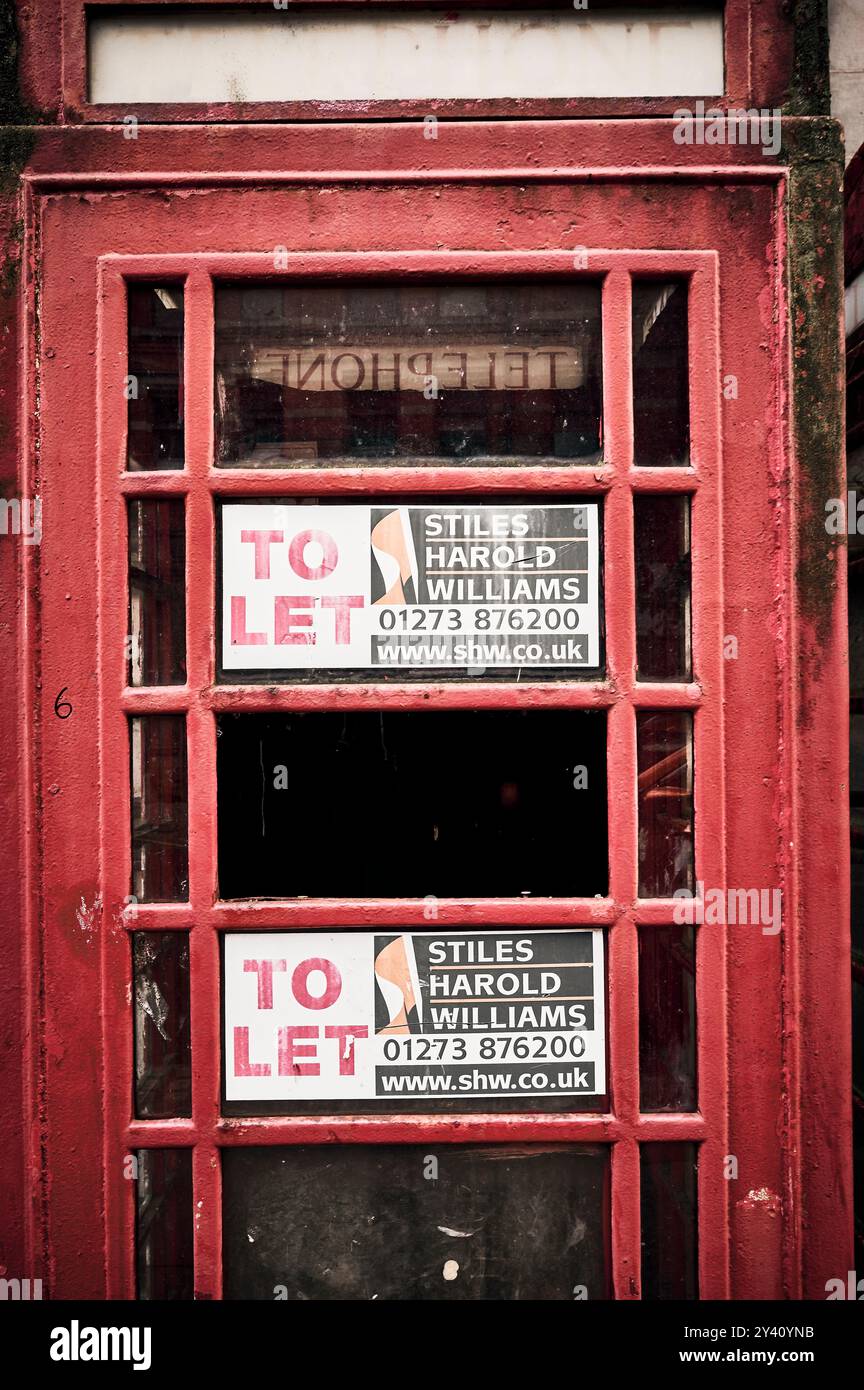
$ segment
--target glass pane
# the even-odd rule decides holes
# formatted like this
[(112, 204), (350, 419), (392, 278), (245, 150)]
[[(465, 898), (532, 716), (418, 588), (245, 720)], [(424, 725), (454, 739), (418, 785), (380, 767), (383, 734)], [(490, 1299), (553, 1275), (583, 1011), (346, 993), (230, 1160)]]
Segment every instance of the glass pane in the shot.
[(127, 286), (128, 320), (128, 373), (125, 392), (128, 402), (128, 449), (127, 468), (131, 471), (177, 469), (184, 464), (183, 409), (183, 359), (184, 317), (183, 284), (134, 282)]
[[(856, 531), (848, 537), (848, 630), (850, 709), (850, 824), (851, 846), (851, 926), (853, 949), (864, 959), (864, 536)], [(848, 486), (859, 498), (864, 492), (864, 448), (851, 450), (848, 459)], [(864, 348), (860, 355), (862, 384), (864, 382)], [(860, 418), (864, 421), (864, 401)]]
[(604, 714), (563, 711), (440, 711), (419, 713), (366, 712), (271, 715), (223, 715), (218, 722), (217, 757), (220, 897), (224, 898), (318, 896), (590, 896), (608, 891)]
[(188, 898), (188, 833), (186, 727), (184, 715), (147, 715), (130, 719), (132, 794), (132, 893), (139, 902), (179, 901)]
[(690, 557), (690, 502), (687, 496), (637, 495), (634, 499), (636, 590), (637, 673), (640, 680), (688, 680), (691, 674), (690, 625), (691, 564)]
[(597, 1300), (609, 1297), (609, 1223), (608, 1156), (605, 1148), (559, 1144), (504, 1146), (353, 1145), (223, 1148), (222, 1152), (225, 1299), (274, 1300)]
[(640, 1097), (641, 1111), (692, 1111), (696, 1109), (696, 1050), (695, 929), (691, 926), (643, 926), (639, 932)]
[(687, 285), (682, 281), (636, 281), (632, 285), (633, 387), (634, 401), (634, 457), (636, 465), (651, 466), (686, 465), (689, 461), (689, 415)]
[(138, 1149), (137, 1208), (136, 1244), (138, 1296), (139, 1300), (191, 1300), (193, 1296), (193, 1221), (192, 1152), (189, 1148)]
[(864, 1038), (864, 964), (853, 959), (852, 1001), (853, 1071), (853, 1086), (864, 1100), (864, 1047), (860, 1046)]
[(185, 650), (185, 549), (184, 504), (182, 500), (130, 500), (128, 508), (130, 620), (130, 682), (132, 686), (184, 684), (186, 677)]
[(641, 1145), (642, 1300), (698, 1299), (697, 1232), (697, 1146), (692, 1143), (655, 1143)]
[[(851, 925), (853, 949), (864, 957), (864, 695), (853, 694), (850, 701), (852, 711), (850, 717), (850, 833), (851, 855)], [(862, 613), (864, 613), (864, 596), (862, 596)], [(854, 658), (850, 647), (850, 660)], [(850, 613), (852, 595), (850, 590)]]
[(341, 461), (515, 463), (540, 460), (592, 462), (600, 456), (602, 428), (600, 285), (570, 283), (450, 283), (427, 284), (221, 285), (216, 293), (216, 459), (221, 466), (282, 467)]
[[(856, 1205), (864, 1196), (864, 1097), (858, 1096), (853, 1105), (853, 1179)], [(855, 1248), (858, 1258), (864, 1253), (864, 1231), (859, 1220), (856, 1225)], [(861, 1269), (861, 1263), (856, 1268)]]
[(692, 714), (685, 710), (637, 711), (639, 846), (639, 897), (669, 897), (679, 889), (693, 889), (693, 785)]
[(188, 934), (184, 932), (140, 932), (133, 935), (134, 995), (135, 999), (135, 1113), (139, 1119), (154, 1119), (191, 1115), (190, 989)]

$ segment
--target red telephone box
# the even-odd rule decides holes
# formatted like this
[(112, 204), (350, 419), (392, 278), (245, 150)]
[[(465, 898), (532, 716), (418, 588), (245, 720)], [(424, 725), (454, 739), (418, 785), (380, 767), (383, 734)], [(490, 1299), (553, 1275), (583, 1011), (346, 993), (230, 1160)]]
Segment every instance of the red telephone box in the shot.
[[(7, 1273), (42, 1279), (51, 1297), (466, 1298), (818, 1298), (851, 1266), (844, 569), (823, 515), (841, 486), (839, 148), (783, 5), (725, 4), (725, 90), (683, 97), (339, 102), (93, 103), (87, 93), (84, 6), (59, 6), (63, 68), (21, 11), (24, 97), (55, 112), (22, 150), (20, 280), (5, 304), (22, 405), (3, 399), (23, 498), (41, 500), (40, 543), (7, 546), (3, 562), (22, 585), (5, 678), (21, 715), (5, 741), (20, 872), (3, 883), (15, 993), (3, 1023), (13, 1044)], [(674, 137), (681, 109), (707, 96), (719, 110), (783, 108), (782, 149)]]

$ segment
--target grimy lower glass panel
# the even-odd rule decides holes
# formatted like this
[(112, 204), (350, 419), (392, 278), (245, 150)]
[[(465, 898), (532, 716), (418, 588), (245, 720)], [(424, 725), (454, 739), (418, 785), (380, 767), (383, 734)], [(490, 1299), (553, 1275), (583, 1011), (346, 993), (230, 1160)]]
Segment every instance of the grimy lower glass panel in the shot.
[(192, 1150), (183, 1148), (138, 1149), (136, 1245), (137, 1287), (139, 1300), (191, 1300), (193, 1296), (193, 1219)]
[(131, 718), (130, 723), (132, 795), (132, 895), (140, 902), (179, 901), (188, 899), (188, 808), (186, 730), (184, 715), (155, 714)]
[(697, 1144), (683, 1143), (651, 1143), (640, 1145), (641, 1182), (642, 1270), (642, 1300), (698, 1299), (697, 1233)]
[(357, 461), (436, 463), (594, 462), (601, 454), (601, 286), (591, 283), (460, 283), (450, 280), (446, 284), (222, 285), (216, 291), (216, 461), (220, 466), (285, 467)]
[(638, 849), (639, 897), (669, 897), (680, 889), (693, 890), (693, 867), (694, 859), (692, 713), (674, 710), (637, 711), (638, 816), (639, 820)]
[(128, 505), (130, 624), (129, 678), (131, 686), (184, 684), (186, 678), (185, 641), (185, 553), (184, 502), (180, 499), (132, 499)]
[(136, 1118), (153, 1119), (191, 1116), (191, 1065), (189, 945), (187, 932), (137, 932), (133, 936), (135, 1095)]
[(642, 494), (634, 497), (636, 580), (637, 675), (639, 680), (662, 681), (687, 680), (691, 674), (690, 627), (691, 570), (690, 549), (690, 497)]
[(688, 289), (685, 281), (635, 280), (632, 287), (632, 339), (633, 361), (634, 463), (645, 466), (687, 465), (690, 451), (687, 311)]
[(609, 1297), (609, 1202), (607, 1149), (563, 1144), (493, 1146), (453, 1145), (354, 1145), (237, 1147), (222, 1149), (224, 1294), (226, 1299), (483, 1301), (604, 1299)]
[(591, 896), (608, 891), (606, 811), (605, 714), (576, 711), (433, 711), (220, 716), (217, 743), (219, 880), (221, 898), (320, 896), (332, 897)]
[(642, 926), (639, 931), (640, 1106), (643, 1112), (674, 1111), (694, 1111), (697, 1105), (696, 1056), (695, 927), (671, 925)]
[(184, 465), (183, 353), (184, 349), (184, 289), (180, 283), (129, 282), (127, 289), (128, 319), (128, 362), (125, 394), (128, 402), (127, 468), (131, 471), (181, 469)]

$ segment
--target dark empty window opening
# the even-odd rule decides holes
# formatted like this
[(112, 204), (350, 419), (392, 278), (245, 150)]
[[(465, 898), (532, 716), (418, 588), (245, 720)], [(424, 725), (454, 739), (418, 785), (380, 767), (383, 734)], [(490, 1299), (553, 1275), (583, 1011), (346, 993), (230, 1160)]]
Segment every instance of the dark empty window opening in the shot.
[(593, 896), (607, 893), (606, 718), (601, 712), (559, 711), (449, 711), (258, 714), (224, 715), (219, 718), (217, 750), (220, 896), (224, 899), (301, 897), (442, 897)]

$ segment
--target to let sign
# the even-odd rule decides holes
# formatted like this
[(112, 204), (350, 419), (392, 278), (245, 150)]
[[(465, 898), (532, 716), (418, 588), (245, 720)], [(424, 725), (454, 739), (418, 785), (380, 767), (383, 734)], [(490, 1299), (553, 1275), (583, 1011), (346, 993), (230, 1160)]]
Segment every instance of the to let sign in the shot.
[(225, 1088), (227, 1101), (391, 1100), (410, 1098), (489, 1098), (531, 1098), (605, 1093), (605, 1054), (603, 932), (586, 929), (425, 933), (227, 933), (225, 940), (224, 979)]
[(353, 505), (225, 504), (222, 509), (222, 664), (224, 670), (391, 670), (448, 668), (465, 671), (594, 668), (600, 661), (599, 578), (599, 503), (590, 501), (571, 504), (481, 506), (446, 502), (431, 506)]

